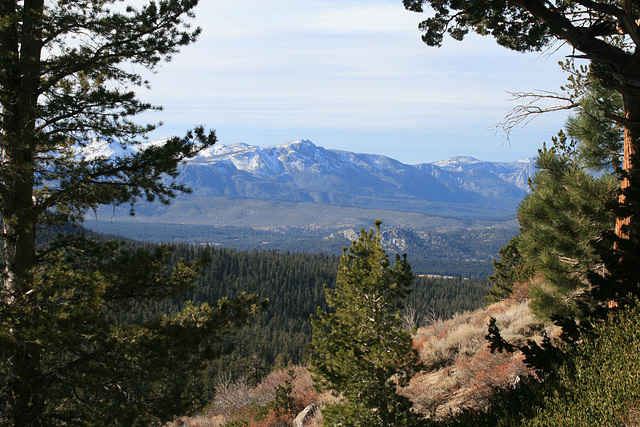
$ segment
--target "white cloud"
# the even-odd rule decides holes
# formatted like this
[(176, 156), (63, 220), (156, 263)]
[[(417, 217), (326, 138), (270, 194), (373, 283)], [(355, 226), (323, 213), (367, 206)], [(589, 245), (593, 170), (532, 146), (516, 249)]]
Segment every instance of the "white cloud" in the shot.
[(406, 32), (408, 28), (416, 28), (421, 16), (408, 11), (401, 7), (401, 2), (373, 2), (331, 2), (330, 6), (318, 13), (317, 19), (310, 27), (316, 30), (325, 33), (347, 34), (354, 33), (373, 33), (382, 34)]

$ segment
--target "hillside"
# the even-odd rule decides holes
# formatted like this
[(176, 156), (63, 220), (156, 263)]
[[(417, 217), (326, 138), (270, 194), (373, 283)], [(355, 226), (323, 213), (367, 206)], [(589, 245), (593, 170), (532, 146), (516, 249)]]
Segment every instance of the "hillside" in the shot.
[[(467, 311), (463, 310), (452, 317), (419, 316), (418, 323), (422, 325), (415, 334), (414, 343), (427, 370), (415, 376), (403, 393), (411, 398), (417, 411), (424, 414), (434, 421), (433, 425), (447, 425), (446, 418), (466, 410), (472, 413), (486, 410), (496, 389), (510, 388), (518, 375), (523, 377), (531, 372), (524, 364), (520, 353), (490, 353), (485, 338), (489, 318), (494, 317), (505, 335), (514, 342), (523, 342), (527, 339), (540, 340), (542, 332), (552, 335), (557, 332), (557, 328), (547, 326), (534, 318), (528, 308), (526, 299), (514, 297), (490, 306)], [(327, 394), (319, 394), (313, 391), (311, 379), (307, 370), (301, 367), (295, 367), (292, 396), (296, 404), (294, 413), (281, 418), (290, 423), (272, 424), (269, 419), (260, 413), (266, 413), (269, 402), (273, 401), (278, 386), (283, 386), (289, 375), (285, 369), (275, 370), (254, 387), (242, 380), (218, 385), (218, 392), (205, 413), (193, 418), (182, 418), (177, 425), (192, 426), (207, 425), (222, 426), (229, 422), (260, 427), (275, 425), (289, 425), (295, 415), (308, 405), (315, 404), (321, 407), (334, 398)], [(306, 422), (306, 426), (321, 426), (321, 413), (317, 412), (316, 416)]]
[[(426, 322), (414, 335), (414, 345), (427, 369), (414, 377), (404, 392), (414, 403), (414, 408), (429, 418), (423, 425), (436, 427), (511, 426), (640, 426), (640, 393), (636, 385), (640, 375), (637, 343), (640, 338), (640, 312), (637, 307), (615, 312), (582, 340), (579, 346), (569, 348), (555, 371), (544, 376), (545, 381), (537, 381), (525, 364), (521, 353), (491, 352), (485, 339), (489, 319), (493, 316), (507, 341), (521, 343), (530, 339), (540, 343), (545, 336), (556, 340), (561, 331), (559, 327), (543, 323), (534, 317), (529, 309), (525, 286), (509, 298), (486, 307), (460, 313), (448, 319), (422, 318)], [(307, 427), (322, 425), (321, 407), (335, 399), (328, 393), (320, 394), (314, 391), (310, 374), (303, 366), (275, 370), (254, 387), (243, 381), (219, 383), (215, 398), (204, 412), (194, 417), (184, 417), (167, 426), (184, 427), (238, 425), (257, 427), (289, 425), (304, 408), (318, 408), (304, 422)], [(290, 411), (281, 411), (274, 404), (278, 393), (288, 382), (292, 385), (289, 395), (292, 403)]]

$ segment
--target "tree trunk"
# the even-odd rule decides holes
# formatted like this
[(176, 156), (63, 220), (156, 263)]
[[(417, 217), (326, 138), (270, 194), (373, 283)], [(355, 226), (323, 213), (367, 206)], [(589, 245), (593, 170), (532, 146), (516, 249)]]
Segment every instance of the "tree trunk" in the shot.
[[(1, 228), (3, 253), (2, 290), (5, 296), (3, 302), (9, 307), (14, 306), (23, 313), (29, 313), (27, 322), (16, 323), (12, 329), (13, 353), (8, 362), (12, 373), (10, 384), (12, 397), (9, 415), (14, 426), (38, 427), (43, 424), (44, 398), (43, 379), (41, 369), (41, 348), (37, 341), (21, 330), (38, 324), (40, 317), (32, 276), (36, 261), (36, 229), (38, 217), (34, 200), (37, 140), (36, 123), (40, 82), (42, 42), (42, 20), (44, 9), (44, 0), (24, 0), (22, 14), (15, 19), (22, 20), (21, 24), (7, 25), (2, 29), (0, 40), (4, 63), (0, 75), (1, 96), (0, 147), (1, 156), (0, 163)], [(7, 13), (16, 14), (15, 3), (12, 8), (5, 4), (2, 10)]]
[[(623, 192), (633, 189), (635, 190), (640, 184), (633, 167), (640, 167), (640, 161), (638, 161), (640, 138), (640, 98), (628, 95), (624, 97), (625, 115), (624, 142), (623, 169), (629, 175), (622, 180), (621, 187)], [(616, 223), (615, 232), (618, 237), (627, 240), (634, 231), (630, 225), (637, 220), (635, 213), (632, 212), (627, 215), (617, 218)], [(636, 205), (637, 201), (633, 200), (629, 200), (627, 194), (621, 194), (619, 198), (619, 202), (621, 206)]]

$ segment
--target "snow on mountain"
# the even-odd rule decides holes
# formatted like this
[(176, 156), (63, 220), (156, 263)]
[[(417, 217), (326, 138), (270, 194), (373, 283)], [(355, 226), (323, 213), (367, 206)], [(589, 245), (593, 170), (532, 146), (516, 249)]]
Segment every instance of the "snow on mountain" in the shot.
[(471, 165), (481, 163), (483, 162), (472, 157), (466, 156), (458, 156), (450, 158), (440, 161), (432, 163), (437, 166), (445, 169), (454, 170), (463, 170)]
[(180, 180), (194, 190), (194, 195), (201, 197), (217, 196), (317, 203), (422, 212), (433, 209), (434, 203), (478, 205), (490, 206), (496, 209), (513, 209), (526, 193), (526, 179), (533, 171), (533, 163), (528, 161), (504, 163), (482, 161), (468, 157), (459, 157), (440, 162), (417, 165), (407, 165), (385, 156), (326, 149), (316, 146), (306, 138), (282, 144), (266, 147), (251, 146), (243, 143), (208, 148), (182, 166)]
[(459, 156), (432, 163), (438, 167), (449, 171), (468, 172), (476, 169), (480, 169), (488, 171), (493, 174), (510, 183), (514, 184), (525, 191), (529, 190), (527, 179), (535, 174), (535, 159), (531, 158), (523, 159), (512, 162), (495, 162), (483, 161), (467, 156)]
[(112, 141), (93, 139), (85, 145), (76, 147), (77, 153), (79, 156), (89, 161), (99, 158), (122, 157), (144, 150), (149, 147), (165, 144), (169, 137), (166, 137), (161, 139), (142, 143), (137, 146), (131, 146), (123, 147), (120, 143)]
[(89, 161), (99, 158), (120, 157), (133, 153), (135, 151), (129, 148), (123, 148), (120, 144), (103, 140), (94, 139), (82, 147), (77, 148), (78, 155)]
[[(408, 212), (432, 213), (438, 211), (438, 206), (445, 206), (449, 209), (464, 209), (473, 216), (474, 206), (482, 206), (482, 213), (492, 209), (497, 214), (514, 211), (516, 206), (528, 191), (527, 180), (534, 172), (534, 162), (530, 159), (514, 162), (489, 162), (467, 157), (457, 157), (433, 163), (408, 165), (385, 156), (326, 149), (316, 146), (306, 138), (282, 144), (266, 147), (253, 146), (243, 143), (228, 145), (215, 145), (204, 150), (181, 166), (178, 180), (193, 189), (193, 194), (184, 197), (222, 197), (316, 203), (377, 209), (401, 210)], [(119, 156), (133, 151), (124, 149), (118, 144), (94, 141), (82, 150), (87, 159), (103, 156)]]

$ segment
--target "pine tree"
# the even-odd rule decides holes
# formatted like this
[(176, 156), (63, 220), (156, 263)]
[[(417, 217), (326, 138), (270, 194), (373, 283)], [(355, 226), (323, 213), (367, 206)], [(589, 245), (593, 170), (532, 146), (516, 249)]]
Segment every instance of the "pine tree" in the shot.
[[(584, 67), (579, 70), (572, 70), (571, 84), (581, 95), (575, 114), (567, 120), (567, 130), (571, 140), (562, 132), (552, 140), (553, 147), (540, 149), (537, 161), (538, 171), (530, 184), (532, 191), (521, 203), (518, 214), (522, 233), (509, 243), (500, 253), (518, 253), (533, 280), (529, 282), (530, 307), (535, 314), (553, 322), (562, 328), (561, 340), (568, 344), (577, 342), (596, 317), (606, 318), (607, 308), (614, 294), (624, 289), (637, 294), (635, 271), (626, 271), (621, 275), (621, 265), (628, 265), (632, 251), (627, 251), (624, 264), (615, 248), (614, 222), (617, 215), (616, 200), (620, 179), (614, 171), (618, 169), (622, 139), (620, 127), (607, 118), (605, 112), (619, 111), (621, 99), (605, 88)], [(493, 349), (518, 349), (524, 354), (526, 363), (541, 371), (550, 371), (565, 353), (547, 337), (541, 344), (533, 341), (517, 346), (504, 342), (494, 321), (487, 336)], [(509, 278), (509, 271), (495, 269), (497, 279)], [(494, 293), (508, 290), (506, 286), (497, 286), (505, 281), (498, 281)], [(632, 244), (634, 237), (622, 241)], [(502, 262), (497, 266), (504, 267), (509, 265)], [(516, 274), (517, 263), (511, 273)]]
[[(623, 127), (610, 118), (624, 115), (622, 96), (604, 83), (591, 71), (591, 67), (583, 67), (579, 70), (573, 69), (569, 70), (573, 81), (579, 80), (573, 85), (581, 85), (583, 94), (579, 100), (574, 114), (567, 118), (565, 125), (567, 136), (578, 142), (577, 147), (580, 163), (589, 171), (611, 173), (621, 166), (621, 161), (623, 157)], [(566, 70), (569, 65), (565, 65)]]
[(396, 256), (396, 262), (392, 268), (380, 241), (380, 221), (376, 221), (376, 231), (362, 231), (358, 241), (353, 243), (347, 252), (346, 247), (340, 262), (335, 290), (325, 287), (326, 299), (330, 310), (326, 312), (318, 310), (317, 317), (312, 317), (313, 331), (311, 366), (316, 387), (320, 390), (330, 390), (342, 397), (340, 403), (330, 405), (322, 411), (326, 425), (377, 426), (392, 426), (413, 425), (419, 417), (411, 411), (412, 402), (406, 397), (398, 394), (398, 387), (406, 385), (410, 379), (421, 367), (416, 352), (412, 347), (412, 339), (410, 333), (402, 328), (401, 312), (404, 300), (409, 292), (413, 275), (405, 257)]
[(531, 277), (533, 273), (531, 268), (520, 254), (518, 250), (518, 243), (520, 236), (516, 235), (515, 237), (499, 250), (500, 260), (493, 260), (494, 274), (488, 277), (493, 285), (485, 299), (488, 303), (492, 303), (500, 301), (510, 296), (513, 292), (515, 284), (522, 283)]
[[(502, 255), (511, 254), (508, 259), (495, 262), (496, 273), (491, 281), (499, 280), (491, 293), (502, 292), (508, 285), (510, 275), (518, 270), (509, 268), (508, 260), (524, 259), (528, 269), (540, 279), (531, 287), (532, 307), (542, 317), (568, 319), (590, 315), (613, 298), (615, 293), (637, 292), (633, 285), (636, 279), (635, 271), (627, 266), (633, 265), (633, 238), (620, 240), (613, 233), (613, 219), (619, 216), (616, 201), (616, 195), (622, 179), (619, 175), (623, 144), (623, 128), (609, 118), (622, 113), (622, 99), (618, 93), (604, 84), (591, 67), (576, 68), (570, 63), (565, 63), (562, 68), (569, 73), (567, 89), (573, 90), (578, 98), (574, 113), (566, 122), (567, 135), (561, 132), (552, 141), (552, 147), (540, 149), (537, 161), (538, 172), (530, 184), (532, 191), (521, 203), (518, 213), (522, 233), (500, 251)], [(625, 245), (631, 248), (623, 252), (615, 245)]]
[[(148, 84), (138, 72), (153, 69), (198, 37), (201, 29), (188, 27), (198, 0), (157, 0), (134, 7), (121, 0), (7, 0), (0, 4), (0, 246), (0, 423), (21, 426), (86, 424), (99, 425), (129, 425), (157, 423), (189, 410), (198, 402), (191, 395), (190, 379), (206, 361), (220, 353), (219, 345), (232, 324), (245, 320), (255, 308), (256, 298), (244, 296), (198, 307), (188, 304), (172, 316), (142, 314), (152, 301), (176, 298), (197, 275), (207, 258), (170, 267), (166, 250), (125, 252), (119, 245), (89, 242), (80, 235), (51, 239), (38, 248), (36, 242), (40, 232), (80, 223), (87, 212), (102, 204), (135, 204), (142, 200), (168, 202), (177, 192), (188, 190), (174, 180), (180, 162), (216, 142), (215, 134), (199, 128), (161, 144), (148, 144), (147, 134), (157, 126), (135, 124), (133, 117), (155, 107), (137, 99), (135, 89)], [(110, 159), (87, 152), (87, 144), (99, 140), (130, 149), (128, 153)]]
[(521, 234), (517, 245), (518, 251), (535, 272), (543, 281), (530, 287), (532, 310), (540, 316), (552, 319), (559, 317), (565, 318), (584, 317), (590, 314), (598, 302), (586, 297), (592, 284), (591, 277), (596, 271), (602, 273), (604, 265), (602, 258), (595, 245), (607, 230), (613, 229), (615, 217), (609, 206), (614, 202), (619, 182), (615, 177), (609, 174), (594, 177), (581, 165), (578, 151), (566, 138), (562, 132), (558, 137), (553, 139), (554, 147), (540, 149), (537, 161), (538, 172), (533, 179), (532, 192), (522, 201), (518, 213), (521, 229)]

